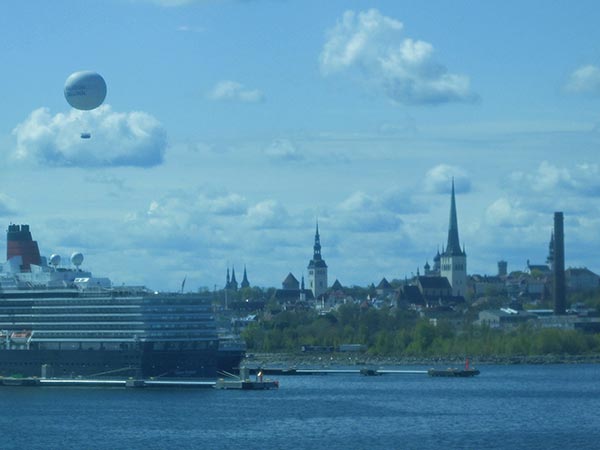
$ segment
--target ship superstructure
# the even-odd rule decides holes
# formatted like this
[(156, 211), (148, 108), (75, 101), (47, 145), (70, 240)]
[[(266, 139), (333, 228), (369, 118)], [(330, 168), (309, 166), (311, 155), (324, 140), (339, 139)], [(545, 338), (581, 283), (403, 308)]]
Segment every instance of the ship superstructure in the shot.
[[(209, 296), (197, 294), (160, 293), (138, 286), (113, 287), (108, 278), (94, 278), (91, 273), (79, 269), (84, 257), (77, 252), (70, 258), (75, 268), (61, 267), (59, 258), (53, 255), (47, 265), (44, 258), (30, 258), (27, 266), (22, 254), (13, 253), (0, 270), (0, 375), (47, 376), (96, 376), (176, 377), (215, 378), (219, 370), (232, 371), (244, 355), (242, 351), (220, 358), (219, 341)], [(26, 225), (10, 225), (6, 241), (11, 242), (11, 237), (26, 240), (12, 247), (37, 249)], [(219, 366), (221, 360), (229, 364)]]

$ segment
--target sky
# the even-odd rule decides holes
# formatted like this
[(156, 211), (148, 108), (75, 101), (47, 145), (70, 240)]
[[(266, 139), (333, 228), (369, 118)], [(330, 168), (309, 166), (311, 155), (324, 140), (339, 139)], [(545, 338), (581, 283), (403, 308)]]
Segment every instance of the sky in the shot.
[[(177, 290), (185, 277), (187, 290), (223, 288), (227, 268), (234, 268), (239, 282), (245, 266), (252, 286), (279, 287), (288, 273), (306, 277), (317, 221), (330, 284), (364, 285), (413, 276), (446, 245), (452, 178), (455, 182), (460, 240), (467, 252), (467, 273), (495, 275), (499, 259), (507, 261), (509, 272), (545, 262), (555, 211), (564, 211), (566, 267), (585, 267), (600, 274), (600, 27), (600, 3), (593, 1), (500, 1), (204, 0), (25, 0), (1, 3), (0, 148), (0, 223), (29, 224), (43, 255), (84, 253), (84, 267), (119, 284), (143, 284), (154, 289)], [(109, 90), (103, 105), (93, 111), (72, 110), (62, 94), (67, 76), (79, 70), (94, 70), (105, 78)], [(92, 139), (80, 139), (81, 132), (90, 132)]]

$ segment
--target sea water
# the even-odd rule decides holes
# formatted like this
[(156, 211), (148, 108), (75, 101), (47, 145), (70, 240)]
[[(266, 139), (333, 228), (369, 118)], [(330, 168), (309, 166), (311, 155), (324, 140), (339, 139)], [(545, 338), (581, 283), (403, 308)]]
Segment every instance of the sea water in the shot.
[(480, 366), (481, 374), (473, 378), (432, 378), (425, 375), (390, 374), (368, 377), (355, 374), (316, 376), (280, 376), (280, 390), (264, 391), (220, 391), (209, 389), (159, 389), (24, 387), (0, 387), (0, 449), (289, 449), (298, 450), (311, 449), (600, 449), (600, 365), (557, 365), (535, 366), (519, 365), (515, 366)]

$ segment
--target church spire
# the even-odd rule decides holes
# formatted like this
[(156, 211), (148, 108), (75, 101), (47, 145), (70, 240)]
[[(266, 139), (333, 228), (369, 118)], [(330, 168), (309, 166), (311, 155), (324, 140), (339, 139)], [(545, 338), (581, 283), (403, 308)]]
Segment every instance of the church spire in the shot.
[(247, 272), (245, 264), (244, 266), (243, 279), (240, 286), (242, 287), (240, 288), (247, 288), (251, 285), (250, 284), (247, 277)]
[(230, 278), (229, 288), (235, 291), (239, 290), (238, 289), (238, 283), (236, 279), (235, 273), (235, 269), (232, 265), (231, 280)]
[(319, 230), (318, 221), (317, 219), (314, 244), (313, 250), (314, 249), (313, 257), (309, 262), (307, 269), (308, 269), (308, 277), (309, 289), (313, 292), (313, 296), (317, 298), (326, 292), (328, 286), (327, 281), (327, 264), (323, 259), (321, 253), (321, 248)]
[(315, 242), (313, 247), (314, 251), (313, 260), (317, 261), (322, 259), (321, 256), (321, 249), (319, 231), (318, 225), (318, 221), (317, 220), (316, 225)]
[(460, 246), (458, 230), (458, 226), (455, 197), (454, 178), (452, 180), (451, 203), (448, 236), (447, 245), (445, 253), (449, 255), (462, 255), (463, 253)]

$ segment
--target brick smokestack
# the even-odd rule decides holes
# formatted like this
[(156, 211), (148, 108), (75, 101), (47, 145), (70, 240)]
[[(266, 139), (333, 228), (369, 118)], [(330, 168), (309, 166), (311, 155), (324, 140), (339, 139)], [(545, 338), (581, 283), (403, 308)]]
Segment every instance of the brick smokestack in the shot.
[(565, 274), (564, 234), (564, 220), (562, 212), (554, 212), (554, 250), (553, 273), (553, 285), (554, 307), (554, 313), (557, 315), (564, 315), (566, 311)]

